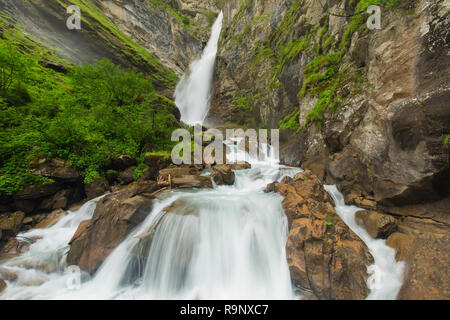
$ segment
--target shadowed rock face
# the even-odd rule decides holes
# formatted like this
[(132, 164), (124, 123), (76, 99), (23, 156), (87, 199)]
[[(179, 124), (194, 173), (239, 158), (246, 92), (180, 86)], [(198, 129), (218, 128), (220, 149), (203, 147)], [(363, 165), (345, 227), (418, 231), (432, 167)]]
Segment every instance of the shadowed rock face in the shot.
[[(346, 81), (336, 92), (342, 103), (336, 111), (325, 110), (320, 126), (306, 123), (307, 114), (316, 106), (319, 97), (313, 92), (318, 86), (311, 85), (302, 97), (296, 97), (305, 81), (303, 74), (307, 65), (316, 57), (336, 52), (351, 19), (324, 15), (328, 12), (353, 12), (352, 1), (322, 1), (323, 7), (317, 1), (254, 1), (250, 2), (228, 1), (224, 9), (224, 33), (220, 41), (215, 84), (209, 116), (211, 123), (233, 123), (248, 119), (272, 128), (280, 127), (279, 121), (290, 114), (295, 115), (302, 132), (281, 133), (281, 157), (283, 162), (313, 169), (322, 175), (325, 166), (325, 181), (338, 184), (339, 189), (346, 195), (354, 193), (356, 197), (369, 198), (383, 205), (394, 206), (437, 200), (448, 195), (450, 184), (449, 147), (444, 145), (444, 136), (450, 133), (450, 109), (448, 103), (450, 96), (450, 63), (448, 58), (450, 14), (448, 5), (441, 1), (406, 1), (401, 0), (393, 10), (382, 9), (382, 30), (368, 31), (363, 27), (353, 34), (339, 66), (347, 68), (344, 75), (359, 74), (357, 80)], [(313, 32), (300, 53), (288, 60), (278, 70), (283, 51), (289, 43), (302, 40), (308, 32)], [(237, 99), (247, 98), (252, 110), (236, 114)], [(290, 24), (286, 21), (291, 12), (296, 13)], [(329, 43), (334, 45), (325, 46), (323, 40), (331, 36)], [(323, 32), (324, 20), (327, 20), (327, 30)], [(315, 159), (322, 159), (319, 169)], [(326, 67), (317, 72), (325, 73)], [(280, 34), (284, 34), (279, 46)]]
[(275, 183), (268, 185), (267, 192), (275, 191), (284, 196), (283, 207), (288, 218), (289, 226), (289, 234), (286, 246), (286, 252), (292, 279), (297, 286), (312, 291), (318, 299), (365, 299), (369, 291), (366, 285), (367, 279), (367, 266), (373, 262), (373, 258), (362, 240), (352, 232), (336, 213), (329, 195), (324, 189), (319, 179), (308, 170), (290, 179), (283, 180), (282, 183)]

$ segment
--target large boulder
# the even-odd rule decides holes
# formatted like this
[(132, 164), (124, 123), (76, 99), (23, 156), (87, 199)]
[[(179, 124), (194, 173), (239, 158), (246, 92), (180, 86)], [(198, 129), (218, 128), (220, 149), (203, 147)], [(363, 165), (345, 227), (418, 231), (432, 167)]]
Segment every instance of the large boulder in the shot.
[(85, 192), (88, 199), (92, 199), (96, 198), (105, 194), (109, 189), (110, 188), (109, 183), (106, 179), (102, 178), (98, 178), (93, 181), (93, 182), (86, 184), (85, 185)]
[(15, 237), (16, 235), (20, 230), (22, 226), (22, 223), (25, 217), (25, 213), (19, 211), (14, 213), (8, 214), (4, 214), (0, 215), (0, 240), (6, 240)]
[(213, 167), (214, 172), (211, 175), (211, 177), (217, 185), (234, 185), (235, 181), (235, 174), (232, 170), (232, 169), (231, 165), (217, 165)]
[(41, 60), (40, 59), (39, 64), (45, 68), (48, 68), (53, 70), (57, 72), (63, 73), (67, 73), (69, 71), (69, 67), (59, 62), (57, 62), (47, 58), (45, 58)]
[(61, 209), (58, 209), (45, 216), (45, 218), (37, 224), (36, 224), (34, 228), (39, 229), (44, 229), (52, 226), (58, 222), (61, 218), (68, 214), (67, 212)]
[(353, 233), (336, 213), (331, 198), (324, 189), (319, 179), (308, 170), (297, 175), (292, 179), (285, 179), (283, 184), (276, 182), (269, 185), (266, 191), (279, 192), (284, 198), (282, 205), (288, 218), (289, 234), (286, 246), (286, 252), (292, 279), (297, 286), (313, 292), (318, 299), (365, 299), (369, 292), (366, 284), (368, 279), (367, 268), (373, 261), (367, 247), (357, 235)]
[(97, 206), (92, 219), (81, 223), (70, 244), (70, 249), (67, 256), (67, 263), (70, 265), (78, 265), (82, 270), (93, 273), (100, 267), (103, 262), (109, 255), (125, 238), (130, 232), (144, 220), (151, 211), (153, 202), (153, 198), (152, 194), (160, 187), (154, 182), (136, 182), (119, 191), (108, 195), (98, 201)]
[(364, 227), (367, 231), (371, 237), (379, 239), (385, 239), (397, 230), (397, 224), (396, 219), (392, 216), (372, 211), (358, 211), (355, 216), (356, 222)]
[(59, 159), (55, 158), (48, 160), (45, 156), (42, 156), (31, 159), (29, 163), (29, 168), (30, 172), (36, 175), (39, 175), (53, 179), (57, 181), (70, 182), (76, 182), (80, 180), (80, 176), (79, 172), (75, 169), (69, 166), (66, 160)]

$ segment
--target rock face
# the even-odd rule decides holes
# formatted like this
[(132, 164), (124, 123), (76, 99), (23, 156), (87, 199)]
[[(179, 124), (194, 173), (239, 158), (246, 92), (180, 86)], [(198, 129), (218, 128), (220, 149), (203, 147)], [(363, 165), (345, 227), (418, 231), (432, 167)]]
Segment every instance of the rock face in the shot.
[(445, 237), (447, 238), (422, 241), (413, 244), (412, 254), (407, 261), (409, 270), (399, 295), (399, 299), (406, 300), (446, 300), (450, 299), (450, 278), (448, 272), (448, 268), (450, 261), (450, 237)]
[[(120, 30), (133, 39), (147, 50), (152, 53), (169, 68), (181, 77), (188, 68), (190, 63), (200, 56), (202, 49), (202, 43), (193, 33), (188, 31), (190, 27), (186, 28), (171, 13), (163, 7), (159, 8), (151, 3), (134, 0), (132, 1), (113, 1), (112, 0), (99, 2), (100, 7), (108, 18), (119, 27)], [(178, 10), (178, 12), (183, 12), (179, 5), (187, 1), (173, 1), (167, 5), (172, 6), (173, 10)], [(215, 15), (216, 8), (211, 14)]]
[(355, 216), (356, 221), (361, 225), (363, 225), (371, 237), (378, 239), (385, 239), (397, 230), (397, 223), (394, 217), (376, 212), (370, 211), (358, 211)]
[(364, 299), (369, 293), (366, 283), (368, 277), (366, 268), (374, 261), (365, 245), (358, 236), (351, 231), (336, 213), (329, 195), (324, 189), (319, 179), (308, 170), (297, 175), (292, 179), (287, 179), (282, 183), (273, 183), (267, 187), (267, 192), (278, 192), (284, 197), (283, 206), (289, 221), (289, 234), (286, 246), (286, 252), (292, 279), (298, 287), (311, 290), (318, 299)]
[(103, 178), (100, 178), (96, 179), (92, 182), (88, 184), (85, 184), (85, 192), (88, 199), (93, 199), (98, 197), (106, 193), (109, 189), (109, 184), (107, 180)]
[(144, 220), (151, 211), (153, 200), (152, 193), (158, 189), (157, 183), (149, 181), (150, 182), (136, 182), (117, 192), (106, 196), (99, 200), (92, 219), (84, 222), (80, 225), (70, 244), (71, 246), (67, 256), (67, 263), (70, 265), (78, 265), (82, 270), (93, 273), (99, 268), (102, 263), (108, 256), (125, 238), (132, 230)]
[[(366, 31), (365, 17), (359, 22), (352, 18), (352, 13), (361, 9), (357, 1), (281, 1), (227, 1), (224, 7), (224, 31), (220, 41), (216, 75), (209, 119), (212, 124), (235, 123), (252, 127), (259, 124), (272, 128), (282, 128), (290, 132), (281, 134), (281, 158), (285, 163), (311, 169), (322, 178), (338, 185), (345, 195), (353, 193), (358, 197), (371, 197), (380, 204), (394, 206), (437, 200), (448, 194), (450, 185), (449, 148), (444, 141), (450, 130), (450, 110), (448, 106), (450, 95), (450, 64), (448, 60), (450, 12), (444, 1), (398, 1), (394, 7), (382, 9), (382, 30)], [(341, 17), (328, 13), (345, 12)]]

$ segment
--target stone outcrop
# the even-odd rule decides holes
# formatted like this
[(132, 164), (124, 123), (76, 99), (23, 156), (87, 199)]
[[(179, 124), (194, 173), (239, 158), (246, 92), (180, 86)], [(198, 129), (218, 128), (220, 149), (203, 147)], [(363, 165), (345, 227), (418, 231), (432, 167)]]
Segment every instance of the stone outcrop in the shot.
[(358, 211), (355, 215), (356, 222), (363, 226), (367, 231), (371, 237), (378, 239), (385, 239), (397, 230), (397, 222), (393, 216), (371, 211)]
[(157, 182), (160, 187), (185, 188), (212, 188), (213, 186), (210, 177), (200, 176), (200, 170), (196, 168), (186, 167), (176, 167), (160, 170)]
[(298, 287), (312, 291), (318, 299), (363, 299), (368, 295), (367, 280), (367, 266), (374, 262), (366, 246), (358, 236), (352, 232), (335, 212), (331, 198), (324, 189), (319, 179), (308, 170), (297, 175), (292, 179), (284, 179), (282, 183), (276, 182), (267, 186), (267, 192), (278, 192), (284, 197), (283, 204), (289, 223), (289, 234), (286, 246), (286, 252), (292, 279)]
[(93, 181), (93, 182), (86, 184), (85, 185), (85, 192), (88, 199), (93, 199), (103, 195), (110, 189), (109, 183), (106, 179), (102, 178), (98, 178)]
[(25, 217), (24, 213), (19, 211), (14, 213), (8, 214), (1, 214), (0, 217), (0, 240), (7, 240), (11, 238), (14, 238), (16, 235), (20, 230), (22, 226), (23, 221)]
[(233, 185), (235, 181), (235, 174), (232, 170), (232, 167), (229, 165), (217, 165), (213, 167), (214, 172), (211, 175), (211, 177), (217, 185)]
[(132, 230), (144, 220), (151, 211), (153, 200), (153, 193), (158, 189), (158, 185), (154, 182), (149, 181), (147, 182), (136, 182), (124, 188), (120, 191), (107, 195), (98, 201), (97, 206), (92, 219), (81, 223), (70, 244), (70, 249), (67, 256), (67, 261), (69, 265), (78, 265), (82, 270), (93, 273), (99, 268), (102, 263), (108, 256), (125, 238)]

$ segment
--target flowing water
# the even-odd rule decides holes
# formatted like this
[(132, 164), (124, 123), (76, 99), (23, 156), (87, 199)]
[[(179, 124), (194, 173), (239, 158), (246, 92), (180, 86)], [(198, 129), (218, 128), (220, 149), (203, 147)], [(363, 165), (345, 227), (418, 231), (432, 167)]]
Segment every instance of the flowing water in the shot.
[[(288, 233), (287, 219), (282, 208), (282, 196), (264, 193), (266, 185), (285, 176), (294, 176), (302, 169), (282, 166), (272, 157), (275, 153), (266, 146), (263, 159), (248, 159), (248, 155), (230, 141), (231, 154), (226, 155), (232, 159), (249, 161), (252, 165), (251, 169), (236, 172), (236, 180), (234, 186), (216, 186), (212, 189), (173, 191), (162, 194), (143, 223), (134, 230), (109, 256), (92, 279), (86, 274), (82, 274), (80, 287), (71, 286), (73, 275), (67, 272), (66, 255), (69, 248), (68, 243), (81, 222), (91, 218), (96, 206), (96, 200), (88, 202), (76, 212), (70, 212), (52, 227), (22, 233), (17, 237), (31, 241), (29, 252), (4, 262), (0, 267), (17, 274), (17, 281), (9, 283), (0, 299), (293, 299), (302, 297), (294, 293), (286, 260), (285, 245)], [(335, 201), (337, 212), (349, 226), (366, 243), (375, 259), (375, 263), (367, 268), (371, 276), (368, 284), (371, 291), (368, 299), (395, 299), (402, 282), (403, 264), (395, 262), (394, 251), (385, 245), (385, 241), (372, 239), (353, 219), (358, 208), (344, 205), (343, 197), (334, 186), (325, 186)], [(191, 65), (190, 73), (181, 80), (176, 91), (176, 103), (180, 107), (183, 122), (190, 124), (203, 123), (208, 111), (211, 86), (218, 41), (223, 17), (221, 12), (213, 27), (211, 37), (201, 59)], [(170, 212), (163, 209), (172, 206)]]
[(218, 17), (212, 28), (211, 36), (205, 49), (200, 59), (192, 63), (188, 72), (181, 80), (177, 86), (175, 93), (175, 102), (179, 108), (181, 113), (181, 119), (184, 123), (192, 125), (198, 124), (202, 124), (206, 117), (209, 109), (210, 96), (214, 71), (218, 42), (222, 26), (223, 15), (222, 11)]

